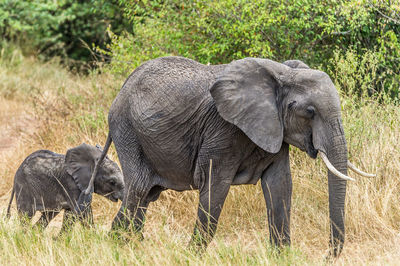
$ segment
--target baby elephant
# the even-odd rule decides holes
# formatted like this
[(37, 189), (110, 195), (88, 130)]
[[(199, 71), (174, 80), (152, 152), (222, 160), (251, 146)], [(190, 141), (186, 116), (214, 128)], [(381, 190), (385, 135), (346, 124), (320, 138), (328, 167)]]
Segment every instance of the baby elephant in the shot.
[[(87, 188), (96, 162), (101, 155), (102, 151), (100, 147), (95, 147), (84, 143), (76, 147), (69, 149), (65, 155), (58, 154), (47, 150), (40, 150), (33, 153), (26, 158), (18, 169), (15, 176), (11, 199), (7, 211), (7, 216), (10, 216), (10, 211), (11, 203), (15, 193), (18, 212), (30, 218), (39, 210), (42, 214), (37, 224), (44, 228), (63, 208), (65, 211), (62, 230), (71, 227), (76, 218), (74, 211), (80, 193)], [(104, 196), (114, 202), (123, 199), (124, 184), (123, 175), (117, 164), (106, 157), (104, 161), (100, 166), (94, 181), (94, 192)], [(82, 216), (92, 221), (92, 213), (89, 205)]]

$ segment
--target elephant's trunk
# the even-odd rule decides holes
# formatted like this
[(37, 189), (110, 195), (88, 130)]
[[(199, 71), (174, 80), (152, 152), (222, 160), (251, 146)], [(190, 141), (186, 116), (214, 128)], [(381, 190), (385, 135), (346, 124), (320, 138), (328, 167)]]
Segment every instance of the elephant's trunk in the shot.
[[(346, 186), (347, 181), (335, 175), (333, 172), (329, 171), (328, 174), (329, 196), (329, 206), (331, 226), (331, 238), (330, 236), (331, 251), (333, 256), (338, 256), (342, 249), (345, 237), (345, 228), (344, 224), (345, 214), (345, 208)], [(347, 167), (348, 163), (347, 159), (347, 147), (342, 125), (341, 120), (336, 118), (334, 123), (330, 125), (334, 128), (333, 133), (330, 137), (330, 145), (326, 148), (327, 156), (334, 168), (347, 177)]]

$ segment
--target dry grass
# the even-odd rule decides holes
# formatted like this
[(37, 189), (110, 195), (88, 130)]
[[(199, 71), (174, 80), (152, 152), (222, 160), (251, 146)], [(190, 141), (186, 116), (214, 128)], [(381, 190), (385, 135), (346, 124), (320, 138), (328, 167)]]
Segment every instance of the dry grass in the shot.
[[(295, 148), (291, 148), (291, 166), (294, 185), (291, 228), (292, 236), (292, 247), (278, 255), (269, 247), (268, 239), (266, 209), (260, 185), (232, 187), (222, 213), (217, 234), (204, 256), (199, 257), (185, 249), (195, 221), (198, 197), (196, 192), (183, 192), (165, 191), (157, 202), (150, 205), (144, 233), (146, 239), (141, 242), (134, 239), (126, 243), (118, 240), (106, 233), (119, 206), (100, 197), (95, 197), (94, 206), (96, 226), (90, 230), (78, 227), (57, 239), (53, 239), (59, 226), (59, 218), (45, 233), (21, 226), (15, 215), (9, 220), (4, 217), (15, 171), (24, 158), (32, 151), (43, 148), (63, 153), (70, 147), (84, 142), (104, 144), (106, 136), (106, 117), (109, 106), (124, 80), (104, 74), (95, 74), (85, 77), (70, 74), (55, 63), (42, 64), (31, 58), (22, 58), (17, 54), (10, 59), (0, 61), (0, 126), (3, 133), (0, 144), (8, 144), (0, 147), (0, 167), (1, 171), (0, 196), (0, 264), (20, 265), (25, 264), (183, 264), (323, 264), (328, 248), (329, 225), (328, 214), (328, 200), (326, 170), (319, 160), (312, 160)], [(347, 233), (344, 251), (336, 264), (371, 264), (375, 265), (398, 264), (400, 260), (400, 185), (400, 149), (400, 108), (390, 104), (383, 105), (370, 101), (355, 104), (352, 99), (343, 98), (342, 102), (345, 127), (351, 160), (363, 170), (379, 174), (376, 178), (369, 179), (356, 176), (357, 182), (348, 183), (346, 226)], [(117, 158), (113, 148), (110, 157)]]

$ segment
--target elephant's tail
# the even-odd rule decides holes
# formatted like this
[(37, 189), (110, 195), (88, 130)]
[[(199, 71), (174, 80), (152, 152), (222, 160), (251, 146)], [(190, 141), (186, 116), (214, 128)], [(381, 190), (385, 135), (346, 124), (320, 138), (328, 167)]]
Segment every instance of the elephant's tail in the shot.
[(10, 216), (11, 205), (15, 194), (15, 190), (13, 186), (10, 202), (9, 200), (9, 202), (6, 215), (7, 218), (10, 218), (11, 214)]
[(106, 143), (103, 150), (102, 158), (104, 159), (104, 158), (108, 151), (110, 146), (111, 146), (112, 140), (110, 132), (109, 131), (107, 138)]
[(92, 199), (92, 194), (94, 191), (94, 180), (100, 166), (108, 151), (110, 146), (111, 146), (112, 140), (110, 132), (109, 131), (106, 143), (99, 159), (96, 161), (94, 169), (92, 173), (92, 175), (87, 188), (81, 192), (81, 193), (77, 201), (77, 204), (75, 208), (75, 211), (79, 216), (87, 206), (90, 206)]
[(96, 161), (94, 169), (88, 186), (85, 192), (85, 194), (88, 194), (89, 192), (93, 192), (93, 188), (94, 180), (95, 176), (97, 175), (98, 169), (105, 157), (108, 151), (110, 146), (111, 146), (112, 140), (110, 132), (109, 131), (106, 142), (103, 149), (102, 153), (98, 160)]

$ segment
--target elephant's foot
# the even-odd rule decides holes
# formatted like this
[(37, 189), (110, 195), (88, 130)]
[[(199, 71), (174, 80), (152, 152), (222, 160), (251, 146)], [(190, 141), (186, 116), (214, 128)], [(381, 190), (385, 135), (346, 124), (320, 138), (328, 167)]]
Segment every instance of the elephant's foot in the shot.
[(192, 236), (187, 248), (190, 251), (200, 256), (206, 251), (208, 245), (211, 240), (211, 239), (210, 235), (209, 237), (206, 232), (201, 232), (197, 225), (196, 225)]
[(133, 241), (143, 241), (144, 238), (142, 233), (140, 232), (135, 231), (133, 232), (130, 230), (126, 230), (123, 228), (115, 229), (117, 228), (111, 228), (113, 229), (109, 232), (109, 236), (116, 240), (126, 243)]
[(193, 240), (193, 238), (192, 238), (189, 243), (187, 247), (187, 248), (190, 252), (199, 256), (202, 256), (206, 250), (207, 249), (207, 245), (203, 244), (201, 240)]
[(144, 238), (142, 232), (143, 224), (141, 224), (137, 225), (134, 220), (135, 219), (130, 219), (125, 215), (123, 215), (119, 213), (115, 218), (112, 224), (112, 228), (111, 229), (110, 234), (113, 238), (127, 242), (133, 239), (132, 238), (132, 237), (138, 241), (142, 241)]
[(291, 242), (290, 237), (288, 234), (283, 234), (285, 235), (280, 234), (276, 235), (277, 234), (271, 234), (271, 240), (270, 238), (271, 245), (272, 245), (280, 249), (283, 249), (290, 246)]

